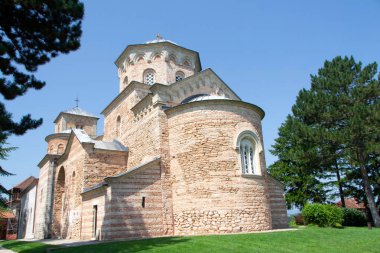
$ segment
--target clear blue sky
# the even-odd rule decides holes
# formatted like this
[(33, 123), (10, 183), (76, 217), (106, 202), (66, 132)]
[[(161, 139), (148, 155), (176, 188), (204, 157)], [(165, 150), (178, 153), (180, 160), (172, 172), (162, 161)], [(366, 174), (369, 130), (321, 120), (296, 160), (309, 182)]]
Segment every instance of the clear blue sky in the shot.
[[(1, 182), (9, 188), (31, 175), (38, 177), (39, 170), (37, 165), (48, 150), (44, 137), (54, 132), (53, 121), (60, 111), (75, 107), (74, 99), (79, 96), (79, 107), (99, 116), (102, 110), (118, 93), (117, 70), (113, 62), (128, 44), (138, 44), (154, 39), (157, 33), (182, 46), (199, 52), (203, 68), (212, 68), (243, 100), (258, 105), (267, 112), (263, 122), (265, 152), (268, 166), (276, 160), (268, 151), (276, 138), (278, 128), (290, 111), (300, 88), (309, 88), (309, 74), (315, 74), (325, 60), (340, 55), (351, 55), (366, 64), (376, 61), (380, 64), (380, 0), (272, 1), (200, 1), (196, 0), (192, 1), (85, 1), (85, 15), (81, 48), (75, 52), (60, 56), (38, 69), (37, 77), (47, 82), (46, 87), (39, 91), (30, 91), (24, 96), (10, 102), (6, 102), (7, 109), (11, 111), (16, 119), (27, 113), (31, 113), (34, 118), (44, 118), (44, 125), (22, 136), (9, 138), (10, 145), (18, 147), (2, 165), (17, 176), (0, 178)], [(98, 134), (103, 133), (103, 119), (98, 124)]]

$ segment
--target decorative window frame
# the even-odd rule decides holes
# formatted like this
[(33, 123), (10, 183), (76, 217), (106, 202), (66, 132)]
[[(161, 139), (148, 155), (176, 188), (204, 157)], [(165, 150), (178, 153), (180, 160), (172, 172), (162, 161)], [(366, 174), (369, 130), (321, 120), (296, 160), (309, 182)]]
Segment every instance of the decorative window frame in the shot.
[[(184, 72), (180, 71), (177, 71), (175, 74), (175, 82), (182, 81), (185, 77), (185, 76)], [(182, 78), (178, 78), (178, 79), (176, 78), (180, 76)]]
[[(239, 134), (236, 140), (236, 149), (239, 155), (238, 161), (239, 159), (239, 165), (242, 176), (262, 176), (261, 159), (261, 154), (263, 150), (260, 140), (257, 134), (250, 130), (245, 130)], [(249, 148), (245, 154), (242, 148), (242, 144)], [(249, 149), (252, 148), (252, 151)], [(248, 145), (251, 144), (251, 146)]]
[[(156, 83), (156, 73), (153, 69), (149, 68), (150, 69), (146, 69), (143, 73), (143, 83), (149, 85), (154, 85), (152, 84)], [(152, 74), (153, 76), (153, 81), (148, 83), (147, 76), (148, 74)]]

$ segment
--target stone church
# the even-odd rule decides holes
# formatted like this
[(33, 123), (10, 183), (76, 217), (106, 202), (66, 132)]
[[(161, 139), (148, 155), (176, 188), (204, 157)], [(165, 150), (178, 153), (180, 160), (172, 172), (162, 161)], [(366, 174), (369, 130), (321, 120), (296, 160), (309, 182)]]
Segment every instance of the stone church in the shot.
[(49, 238), (96, 239), (103, 240), (168, 236), (248, 232), (287, 227), (287, 215), (283, 192), (283, 185), (266, 172), (261, 121), (264, 117), (264, 111), (256, 105), (245, 102), (211, 69), (202, 69), (198, 52), (190, 50), (157, 36), (156, 40), (141, 44), (127, 46), (115, 62), (119, 78), (119, 94), (101, 111), (104, 118), (104, 135), (97, 136), (97, 117), (77, 107), (60, 113), (55, 120), (55, 132), (46, 137), (47, 153), (38, 164), (40, 169), (36, 203), (36, 212), (34, 234), (35, 238)]

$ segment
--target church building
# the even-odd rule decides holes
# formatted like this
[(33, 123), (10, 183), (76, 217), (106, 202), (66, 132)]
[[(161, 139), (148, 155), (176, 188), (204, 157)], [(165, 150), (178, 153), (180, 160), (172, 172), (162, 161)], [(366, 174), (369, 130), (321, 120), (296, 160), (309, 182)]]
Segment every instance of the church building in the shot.
[(37, 192), (34, 238), (96, 239), (103, 240), (168, 236), (251, 232), (287, 227), (287, 212), (283, 194), (284, 186), (267, 173), (264, 152), (261, 121), (264, 117), (264, 111), (256, 105), (242, 101), (236, 93), (210, 68), (202, 69), (198, 52), (190, 50), (157, 36), (155, 40), (142, 44), (128, 45), (115, 62), (119, 78), (119, 94), (103, 109), (104, 123), (103, 135), (97, 136), (97, 117), (78, 107), (59, 113), (55, 121), (55, 131), (46, 137), (47, 153), (39, 163), (39, 182)]

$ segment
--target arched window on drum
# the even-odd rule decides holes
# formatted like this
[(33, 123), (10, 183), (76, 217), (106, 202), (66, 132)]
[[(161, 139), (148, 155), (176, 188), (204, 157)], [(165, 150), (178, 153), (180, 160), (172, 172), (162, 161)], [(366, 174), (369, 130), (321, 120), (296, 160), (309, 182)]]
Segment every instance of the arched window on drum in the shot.
[(249, 131), (245, 131), (239, 135), (238, 142), (238, 147), (240, 154), (240, 162), (242, 174), (249, 175), (261, 175), (260, 160), (259, 153), (260, 155), (261, 147), (259, 144), (258, 138), (253, 132)]

